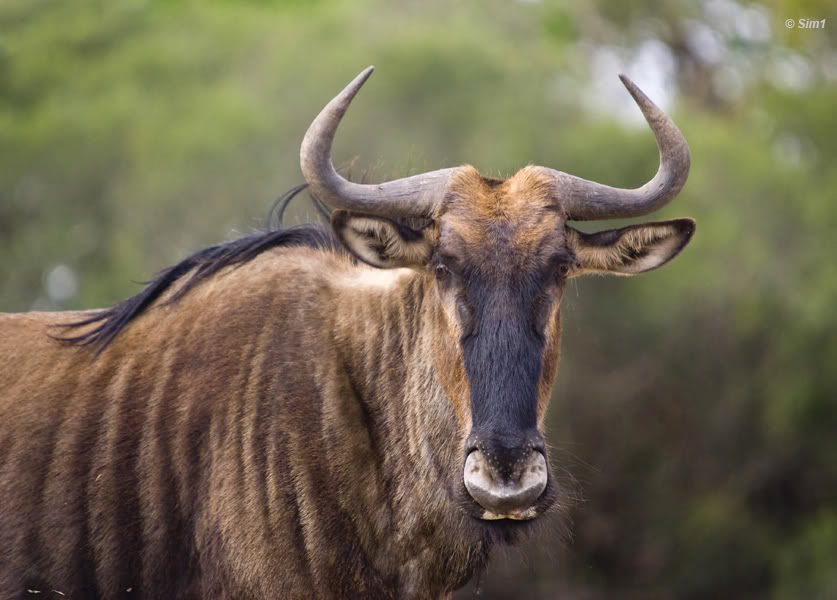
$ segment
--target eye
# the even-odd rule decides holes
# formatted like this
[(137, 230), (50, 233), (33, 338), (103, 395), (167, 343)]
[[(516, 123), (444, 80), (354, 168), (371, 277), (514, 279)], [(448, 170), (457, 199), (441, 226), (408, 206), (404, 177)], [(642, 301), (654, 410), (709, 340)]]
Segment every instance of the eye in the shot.
[(563, 280), (567, 278), (571, 271), (579, 266), (578, 262), (574, 257), (570, 258), (564, 258), (557, 260), (555, 267), (558, 273), (558, 278)]
[(434, 272), (437, 279), (444, 279), (449, 273), (448, 268), (444, 264), (440, 263), (435, 266)]

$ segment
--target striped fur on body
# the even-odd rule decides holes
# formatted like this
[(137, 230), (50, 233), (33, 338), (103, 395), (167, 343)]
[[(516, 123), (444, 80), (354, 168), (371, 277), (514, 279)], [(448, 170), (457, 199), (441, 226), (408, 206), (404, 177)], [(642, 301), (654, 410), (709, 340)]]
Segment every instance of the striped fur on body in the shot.
[(410, 270), (379, 271), (356, 263), (339, 253), (306, 248), (278, 248), (206, 280), (175, 303), (153, 307), (131, 323), (95, 361), (91, 347), (70, 347), (53, 339), (55, 323), (77, 320), (86, 313), (34, 313), (0, 316), (0, 582), (0, 600), (33, 597), (26, 590), (59, 591), (69, 598), (234, 598), (439, 597), (465, 582), (485, 561), (493, 541), (516, 531), (477, 522), (456, 507), (456, 486), (461, 485), (462, 417), (446, 398), (435, 365), (457, 348), (439, 346), (440, 305), (429, 300), (433, 281)]

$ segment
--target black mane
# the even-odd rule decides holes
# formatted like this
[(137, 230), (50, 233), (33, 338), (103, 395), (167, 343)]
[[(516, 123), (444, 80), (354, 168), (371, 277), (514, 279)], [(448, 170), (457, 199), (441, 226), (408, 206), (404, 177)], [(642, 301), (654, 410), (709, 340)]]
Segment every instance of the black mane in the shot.
[[(97, 323), (96, 327), (87, 332), (74, 336), (56, 336), (55, 339), (69, 344), (95, 347), (97, 357), (113, 340), (127, 324), (143, 312), (177, 281), (189, 274), (185, 283), (165, 304), (170, 304), (179, 300), (197, 285), (226, 267), (244, 264), (269, 249), (279, 247), (304, 247), (335, 252), (341, 247), (330, 227), (320, 224), (310, 223), (284, 228), (281, 223), (288, 203), (308, 185), (303, 184), (290, 190), (275, 202), (268, 217), (268, 230), (248, 234), (232, 241), (211, 246), (200, 250), (176, 264), (157, 273), (141, 292), (120, 302), (111, 308), (101, 310), (82, 320), (56, 326), (71, 329)], [(329, 210), (322, 202), (312, 196), (315, 206), (322, 215), (328, 217)], [(277, 217), (274, 229), (269, 225), (275, 211)]]

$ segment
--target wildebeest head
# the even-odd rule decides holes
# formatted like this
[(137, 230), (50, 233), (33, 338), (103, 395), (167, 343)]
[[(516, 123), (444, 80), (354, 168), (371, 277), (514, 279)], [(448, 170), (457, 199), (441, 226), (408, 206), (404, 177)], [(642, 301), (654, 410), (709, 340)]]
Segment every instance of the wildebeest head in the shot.
[(568, 226), (567, 221), (630, 217), (652, 213), (673, 198), (684, 185), (689, 169), (689, 149), (676, 125), (627, 78), (621, 77), (654, 132), (661, 155), (660, 169), (651, 181), (637, 190), (616, 189), (543, 167), (527, 166), (506, 180), (481, 177), (472, 166), (444, 169), (373, 186), (349, 182), (334, 171), (330, 155), (335, 130), (353, 97), (372, 72), (370, 66), (326, 106), (309, 128), (301, 148), (301, 168), (315, 195), (339, 208), (332, 216), (332, 225), (345, 246), (359, 259), (378, 268), (412, 268), (432, 280), (440, 315), (434, 347), (435, 368), (461, 425), (462, 463), (462, 494), (472, 515), (482, 519), (532, 519), (543, 513), (555, 500), (557, 487), (549, 469), (542, 426), (558, 359), (560, 330), (559, 305), (566, 280), (585, 273), (637, 274), (659, 267), (680, 252), (693, 235), (695, 224), (688, 218), (586, 234)]

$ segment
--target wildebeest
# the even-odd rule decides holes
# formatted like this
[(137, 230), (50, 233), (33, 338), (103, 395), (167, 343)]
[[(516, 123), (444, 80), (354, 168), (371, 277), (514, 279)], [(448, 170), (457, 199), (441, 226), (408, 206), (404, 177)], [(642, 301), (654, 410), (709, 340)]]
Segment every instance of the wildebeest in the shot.
[(559, 356), (561, 294), (568, 279), (587, 273), (637, 274), (661, 266), (681, 251), (695, 231), (691, 218), (657, 222), (588, 234), (570, 227), (566, 221), (641, 216), (662, 207), (681, 190), (689, 169), (689, 149), (678, 128), (629, 79), (621, 77), (655, 134), (661, 159), (656, 177), (637, 190), (616, 189), (543, 167), (527, 166), (506, 180), (482, 177), (472, 166), (445, 169), (372, 186), (349, 182), (336, 172), (331, 162), (331, 140), (350, 102), (372, 71), (371, 66), (351, 82), (313, 121), (301, 146), (301, 170), (314, 195), (334, 207), (330, 228), (308, 225), (255, 234), (202, 250), (161, 273), (138, 295), (103, 311), (0, 315), (0, 598), (135, 598), (445, 598), (485, 565), (493, 545), (518, 542), (554, 503), (559, 490), (549, 465), (542, 427)]

